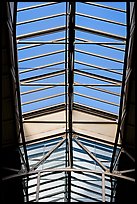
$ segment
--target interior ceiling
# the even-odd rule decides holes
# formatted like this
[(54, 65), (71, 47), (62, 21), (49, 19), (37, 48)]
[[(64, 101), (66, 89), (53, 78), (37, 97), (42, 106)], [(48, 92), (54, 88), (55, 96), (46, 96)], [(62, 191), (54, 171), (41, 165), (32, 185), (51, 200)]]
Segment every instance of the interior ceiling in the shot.
[[(77, 201), (93, 200), (94, 201), (109, 201), (111, 190), (109, 176), (113, 174), (114, 177), (131, 181), (134, 181), (133, 176), (127, 178), (125, 175), (126, 170), (119, 174), (109, 171), (113, 150), (113, 145), (115, 138), (118, 123), (120, 98), (123, 73), (126, 38), (126, 14), (125, 7), (126, 3), (122, 2), (119, 8), (120, 2), (102, 2), (102, 4), (93, 2), (76, 2), (76, 8), (73, 1), (70, 7), (64, 2), (59, 3), (55, 2), (39, 3), (33, 2), (18, 2), (17, 30), (17, 34), (20, 86), (24, 129), (30, 168), (30, 177), (28, 189), (31, 200), (38, 201), (40, 196), (40, 200), (45, 199), (45, 190), (46, 192), (46, 199), (57, 201), (56, 195), (60, 194), (64, 202), (64, 181), (68, 177), (68, 187), (72, 188), (65, 191), (70, 195), (72, 200)], [(13, 105), (13, 96), (9, 90), (13, 83), (8, 79), (11, 74), (10, 69), (6, 69), (12, 67), (11, 58), (8, 48), (12, 40), (8, 43), (8, 37), (11, 36), (3, 32), (3, 51), (2, 49), (4, 63), (3, 76), (3, 114), (4, 140), (3, 144), (13, 145), (16, 141), (15, 134), (15, 121)], [(135, 135), (134, 131), (135, 123), (134, 117), (135, 97), (134, 93), (135, 81), (134, 72), (132, 71), (128, 78), (130, 82), (127, 86), (127, 96), (128, 100), (126, 101), (127, 113), (125, 123), (123, 127), (124, 131), (124, 144), (127, 150), (135, 150), (135, 145), (134, 141)], [(66, 135), (69, 135), (68, 139), (73, 143), (73, 155), (68, 155), (67, 166), (65, 162), (67, 150), (65, 140)], [(134, 41), (131, 42), (131, 51), (136, 54), (135, 49)], [(67, 168), (57, 173), (55, 167), (64, 167)], [(22, 172), (19, 171), (18, 174), (11, 175), (11, 178), (21, 176)], [(52, 181), (47, 181), (49, 187), (45, 186), (45, 178)], [(131, 61), (135, 61), (135, 55), (131, 55)], [(71, 154), (72, 147), (69, 142), (69, 153)], [(37, 169), (41, 171), (34, 172), (38, 175), (33, 175), (33, 170)], [(101, 170), (98, 176), (94, 170)], [(134, 162), (134, 158), (128, 154), (129, 158)], [(106, 185), (104, 185), (103, 178), (104, 172)], [(134, 63), (131, 63), (129, 67), (135, 67)], [(53, 183), (59, 179), (62, 183)], [(134, 169), (129, 169), (129, 172), (134, 173)], [(47, 169), (52, 167), (52, 173)], [(73, 160), (73, 169), (70, 168)], [(89, 178), (93, 181), (88, 183)], [(104, 144), (104, 142), (109, 143), (109, 145)], [(73, 156), (72, 161), (69, 156)], [(6, 23), (10, 27), (10, 23)], [(24, 175), (28, 175), (25, 171)], [(81, 196), (81, 200), (77, 197)], [(69, 201), (70, 197), (66, 197)], [(91, 187), (94, 187), (92, 192)], [(109, 14), (109, 21), (107, 18)], [(55, 181), (53, 178), (55, 174)]]
[[(103, 139), (103, 140), (114, 143), (115, 139), (115, 134), (117, 126), (117, 122), (116, 119), (111, 119), (107, 117), (98, 116), (94, 114), (88, 113), (83, 112), (78, 110), (73, 110), (73, 131), (76, 132), (87, 135), (93, 138)], [(45, 138), (46, 136), (55, 135), (63, 132), (65, 133), (66, 124), (65, 117), (65, 110), (61, 111), (59, 111), (55, 113), (53, 111), (52, 113), (41, 116), (35, 116), (32, 118), (28, 118), (23, 121), (24, 125), (24, 129), (25, 133), (26, 141), (35, 140), (39, 138)], [(107, 128), (107, 133), (106, 131)]]
[[(69, 4), (65, 2), (49, 2), (45, 3), (23, 2), (19, 2), (17, 12), (17, 34), (19, 71), (22, 109), (24, 119), (24, 126), (27, 140), (29, 135), (32, 139), (34, 135), (34, 124), (25, 122), (25, 115), (29, 114), (33, 116), (36, 112), (47, 109), (47, 111), (64, 103), (64, 111), (59, 110), (55, 114), (51, 113), (45, 116), (47, 121), (54, 120), (53, 123), (40, 123), (41, 119), (43, 122), (44, 115), (33, 119), (40, 122), (35, 124), (35, 130), (40, 127), (45, 130), (51, 131), (55, 130), (62, 131), (69, 129), (70, 113), (72, 111), (72, 116), (73, 131), (77, 131), (84, 134), (92, 134), (93, 136), (107, 141), (114, 142), (116, 131), (120, 100), (121, 89), (126, 38), (126, 3), (120, 3), (104, 2), (100, 4), (92, 2), (78, 2), (69, 8)], [(71, 110), (71, 106), (80, 106), (79, 111)], [(105, 120), (110, 124), (101, 125)], [(91, 124), (85, 124), (88, 119)], [(87, 108), (89, 113), (84, 112)], [(58, 123), (59, 119), (62, 123)], [(40, 139), (43, 136), (39, 135)], [(108, 129), (111, 134), (108, 133)]]

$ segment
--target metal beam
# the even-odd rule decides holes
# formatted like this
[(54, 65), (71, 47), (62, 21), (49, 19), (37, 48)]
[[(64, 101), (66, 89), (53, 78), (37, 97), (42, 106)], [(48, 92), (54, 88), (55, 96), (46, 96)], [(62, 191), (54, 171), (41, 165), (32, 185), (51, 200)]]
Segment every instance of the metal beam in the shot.
[(63, 96), (64, 95), (64, 91), (63, 93), (56, 94), (45, 97), (36, 99), (34, 100), (28, 101), (21, 104), (22, 106), (34, 103), (39, 102), (45, 100), (51, 99), (56, 97)]
[(29, 170), (32, 171), (33, 171), (38, 168), (39, 165), (45, 160), (58, 148), (62, 145), (65, 140), (65, 138), (64, 138), (59, 142), (47, 153), (40, 159), (40, 161), (33, 165), (33, 167)]
[(47, 86), (47, 87), (35, 89), (27, 91), (22, 92), (21, 95), (25, 95), (30, 94), (36, 92), (42, 91), (48, 89), (55, 87), (53, 86)]
[(119, 115), (118, 125), (115, 139), (115, 143), (114, 145), (112, 157), (110, 169), (111, 173), (113, 170), (114, 162), (116, 154), (117, 145), (118, 143), (119, 137), (121, 126), (121, 122), (123, 110), (124, 100), (123, 101), (124, 97), (125, 87), (126, 83), (125, 85), (127, 70), (128, 62), (127, 58), (128, 59), (129, 44), (130, 34), (130, 6), (128, 1), (126, 5), (127, 15), (127, 31), (126, 44), (124, 60), (123, 77), (122, 81), (121, 94), (120, 102)]
[(14, 172), (19, 172), (20, 170), (19, 169), (15, 169), (10, 167), (4, 167), (6, 166), (2, 167), (2, 169), (3, 169)]
[(107, 77), (95, 74), (92, 74), (88, 72), (83, 71), (76, 69), (75, 68), (75, 73), (79, 74), (80, 75), (92, 78), (103, 81), (115, 84), (116, 83), (121, 85), (121, 81), (119, 80)]
[[(115, 121), (73, 121), (73, 124), (117, 124), (117, 122)], [(60, 123), (58, 124), (62, 123), (66, 123), (66, 121), (48, 121), (50, 120), (46, 121), (42, 121), (38, 120), (39, 121), (35, 120), (24, 120), (23, 123), (46, 123), (44, 124), (51, 123)]]
[(117, 8), (104, 5), (91, 2), (84, 2), (85, 4), (89, 4), (90, 5), (99, 7), (104, 8), (111, 10), (117, 11), (121, 12), (126, 13), (126, 10), (124, 10)]
[[(54, 138), (58, 138), (63, 137), (65, 136), (65, 132), (61, 132), (59, 133), (51, 134), (43, 137), (41, 138), (32, 139), (28, 141), (26, 141), (26, 145), (32, 144), (36, 142), (40, 142), (46, 140), (44, 141), (48, 141)], [(22, 144), (20, 141), (19, 145), (21, 146)], [(26, 113), (28, 114), (31, 112)]]
[(76, 52), (89, 55), (100, 58), (112, 61), (119, 63), (123, 63), (123, 61), (121, 60), (117, 60), (119, 59), (112, 58), (105, 56), (97, 54), (90, 52), (85, 51), (77, 49), (75, 49)]
[[(49, 64), (43, 65), (37, 67), (29, 68), (25, 68), (25, 70), (19, 72), (19, 74), (25, 73), (28, 72), (37, 70), (41, 69), (45, 69), (50, 67), (62, 64), (64, 64), (64, 61), (60, 61), (58, 62)], [(20, 67), (19, 69), (21, 69)], [(23, 69), (23, 68), (22, 67), (22, 69)]]
[(78, 30), (85, 32), (92, 33), (96, 35), (99, 35), (104, 37), (113, 39), (123, 41), (127, 40), (126, 39), (126, 38), (122, 36), (116, 35), (112, 33), (104, 32), (102, 31), (89, 28), (77, 25), (76, 24), (75, 29)]
[[(45, 83), (29, 83), (21, 82), (20, 84), (23, 86), (46, 86), (44, 87), (49, 86), (53, 86), (51, 87), (60, 86), (65, 86), (65, 84), (61, 83), (55, 83), (57, 84), (53, 83), (55, 84), (51, 83), (53, 84)], [(74, 86), (80, 86), (89, 87), (87, 86), (93, 87), (100, 86), (104, 87), (102, 86), (111, 87), (121, 87), (121, 85), (119, 84), (111, 84), (107, 83), (109, 84), (74, 84)]]
[[(74, 74), (74, 48), (75, 30), (75, 2), (70, 2), (69, 5), (69, 14), (70, 12), (69, 21), (69, 30), (68, 35), (69, 40), (68, 51), (68, 101), (69, 111), (68, 115), (69, 119), (68, 118), (69, 126), (69, 132), (70, 148), (71, 160), (73, 156), (72, 155), (72, 115), (73, 97), (73, 92)], [(69, 166), (71, 166), (71, 168), (73, 164), (72, 160), (70, 161), (69, 162)]]
[(115, 73), (121, 75), (122, 75), (122, 73), (117, 71), (114, 71), (118, 69), (113, 70), (115, 69), (111, 69), (104, 67), (99, 66), (92, 64), (86, 63), (81, 61), (75, 60), (75, 64), (76, 63), (87, 66), (93, 68), (95, 69), (93, 70), (98, 69), (99, 70), (103, 70), (109, 72)]
[(127, 169), (129, 170), (123, 170), (119, 172), (122, 174), (127, 173), (135, 171), (135, 169)]
[(45, 3), (32, 6), (25, 7), (23, 8), (17, 9), (17, 12), (19, 12), (23, 11), (37, 8), (41, 7), (48, 6), (59, 3), (60, 2), (48, 2), (50, 3)]
[(74, 39), (84, 43), (99, 44), (97, 45), (102, 44), (108, 45), (106, 44), (113, 45), (125, 45), (126, 44), (124, 40), (124, 42), (119, 42), (111, 41), (109, 42), (107, 41), (108, 42), (102, 41), (103, 42), (99, 41), (93, 41), (81, 38), (77, 37)]
[(94, 87), (98, 86), (102, 86), (115, 87), (121, 87), (121, 85), (119, 84), (76, 84), (73, 86), (85, 86), (85, 87), (89, 86), (93, 87), (92, 86)]
[[(64, 40), (65, 42), (65, 38), (57, 38), (59, 39), (55, 39), (50, 41), (42, 41), (44, 40), (40, 41), (39, 40), (33, 41), (29, 41), (17, 40), (17, 44), (41, 44), (54, 43), (58, 42), (62, 43), (60, 42)], [(122, 43), (118, 43), (119, 44), (124, 44)], [(117, 43), (116, 43), (116, 44), (117, 44)]]
[(113, 120), (117, 120), (118, 116), (114, 113), (106, 111), (100, 110), (99, 108), (95, 108), (87, 105), (83, 105), (80, 103), (76, 102), (72, 105), (74, 105), (74, 109), (80, 111), (80, 112), (84, 112), (89, 114), (90, 113), (94, 115), (94, 114), (100, 117), (101, 117), (112, 120), (115, 121)]
[(40, 184), (40, 172), (38, 172), (37, 181), (36, 194), (36, 202), (40, 201), (39, 200), (39, 196)]
[(37, 31), (30, 33), (23, 34), (16, 37), (17, 40), (28, 39), (26, 38), (31, 38), (43, 35), (51, 34), (57, 32), (64, 31), (65, 30), (65, 26), (59, 26), (61, 27), (57, 27), (44, 30)]
[(46, 74), (39, 75), (31, 77), (30, 77), (23, 79), (20, 80), (21, 84), (23, 82), (27, 83), (40, 80), (42, 79), (49, 78), (57, 76), (64, 74), (64, 70), (60, 70), (62, 71), (57, 71)]
[(18, 47), (18, 52), (26, 49), (33, 48), (39, 46), (41, 46), (41, 44), (36, 44), (32, 45), (20, 47)]
[[(50, 45), (48, 44), (53, 45), (54, 44), (61, 45), (65, 45), (65, 42), (61, 42), (55, 41), (57, 42), (51, 41), (47, 41), (39, 42), (33, 41), (37, 43), (24, 43), (27, 44), (33, 44), (29, 46), (18, 47), (18, 51), (25, 49), (27, 49), (39, 46), (46, 45)], [(24, 44), (23, 42), (22, 44)], [(76, 42), (75, 44), (77, 44)], [(90, 42), (89, 44), (91, 44)], [(118, 49), (117, 47), (116, 49)]]
[(66, 44), (64, 42), (60, 42), (60, 40), (61, 39), (65, 40), (63, 39), (65, 38), (60, 38), (60, 39), (56, 40), (52, 41), (20, 41), (22, 42), (19, 41), (16, 43), (21, 44), (31, 44), (28, 46), (18, 47), (18, 51), (20, 51), (26, 49), (32, 48), (38, 46), (46, 45), (49, 44), (47, 45), (52, 44), (50, 45), (55, 44), (60, 44), (58, 45), (62, 44)]
[(117, 104), (113, 102), (107, 101), (99, 98), (93, 97), (83, 94), (76, 92), (74, 92), (74, 94), (79, 96), (93, 100), (94, 100), (104, 103), (115, 106), (119, 107), (119, 104)]
[[(15, 92), (16, 90), (15, 96), (17, 97), (16, 100), (16, 104), (14, 103), (13, 106), (14, 108), (15, 106), (15, 112), (18, 108), (18, 121), (20, 125), (20, 129), (19, 134), (21, 135), (19, 135), (21, 140), (22, 140), (23, 149), (24, 153), (24, 157), (23, 161), (25, 161), (24, 165), (26, 170), (29, 171), (29, 164), (27, 152), (26, 145), (25, 137), (24, 132), (22, 120), (22, 111), (21, 106), (20, 89), (19, 79), (18, 66), (18, 61), (17, 52), (16, 35), (16, 27), (17, 11), (17, 3), (15, 3), (14, 6), (13, 23), (13, 47), (14, 51), (13, 49), (14, 55), (14, 62), (11, 62), (14, 64), (15, 74), (16, 81), (16, 85)], [(28, 202), (28, 192), (26, 189), (26, 198)], [(19, 152), (21, 153), (20, 149), (19, 147)], [(27, 178), (27, 183), (28, 181), (28, 176)], [(17, 106), (16, 108), (15, 105)]]
[[(69, 2), (69, 9), (68, 14), (69, 12), (68, 25), (68, 45), (68, 126), (69, 130), (68, 135), (68, 148), (69, 152), (68, 157), (68, 167), (69, 165), (72, 169), (73, 163), (73, 154), (72, 137), (72, 129), (73, 131), (72, 123), (72, 119), (73, 101), (73, 92), (74, 74), (74, 50), (75, 32), (75, 2)], [(68, 193), (67, 191), (68, 197), (68, 202), (71, 202), (71, 172), (68, 172)]]
[(65, 13), (58, 13), (60, 14), (55, 14), (50, 16), (46, 16), (38, 18), (25, 21), (19, 22), (16, 24), (18, 26), (24, 24), (32, 23), (35, 22), (43, 20), (45, 20), (57, 17), (64, 16), (65, 16)]
[[(61, 172), (77, 172), (81, 173), (85, 172), (89, 173), (93, 173), (97, 174), (102, 175), (102, 171), (95, 170), (85, 169), (79, 169), (71, 168), (67, 167), (69, 168), (51, 168), (40, 170), (34, 170), (27, 172), (26, 172), (15, 174), (8, 176), (2, 178), (2, 181), (7, 181), (5, 180), (13, 179), (18, 177), (22, 177), (31, 175), (36, 174), (39, 172), (41, 173), (46, 172), (58, 172), (56, 173)], [(108, 176), (115, 177), (120, 179), (124, 179), (132, 182), (135, 182), (135, 179), (127, 176), (124, 176), (118, 173), (118, 171), (113, 173), (105, 171), (104, 174)]]
[(128, 154), (127, 150), (124, 149), (126, 148), (122, 148), (122, 152), (123, 152), (134, 162), (135, 162), (135, 158), (129, 153)]
[(20, 63), (26, 61), (27, 61), (39, 58), (48, 56), (56, 54), (62, 53), (66, 50), (58, 50), (53, 52), (47, 53), (46, 53), (34, 56), (26, 58), (24, 58), (17, 61)]
[[(125, 49), (122, 48), (116, 47), (115, 46), (110, 46), (110, 45), (108, 45), (109, 43), (108, 44), (107, 43), (106, 44), (100, 43), (100, 44), (98, 44), (99, 46), (106, 47), (112, 49), (120, 51), (125, 52)], [(124, 42), (123, 45), (125, 45)], [(111, 44), (111, 43), (110, 44)], [(118, 45), (118, 44), (117, 45)]]
[(101, 21), (114, 24), (122, 26), (126, 26), (127, 25), (123, 23), (110, 20), (109, 19), (101, 18), (98, 17), (85, 14), (76, 12), (76, 15), (79, 16), (86, 17), (87, 18), (91, 18), (92, 19)]
[(109, 48), (112, 49), (124, 52), (126, 50), (118, 47), (112, 46), (110, 45), (125, 45), (125, 43), (124, 42), (120, 43), (122, 42), (100, 42), (88, 40), (80, 38), (75, 38), (75, 41), (77, 40), (80, 42), (76, 42), (74, 43), (77, 44), (83, 44), (92, 45), (96, 45)]
[(105, 202), (105, 175), (106, 174), (102, 173), (102, 202)]
[[(91, 89), (102, 92), (113, 95), (120, 97), (120, 94), (115, 92), (109, 91), (105, 89), (98, 88), (96, 87), (87, 86), (85, 87)], [(78, 84), (84, 87), (81, 83), (74, 82), (76, 83), (74, 84)]]
[[(87, 140), (92, 142), (93, 141), (97, 142), (96, 141), (96, 137), (95, 137), (92, 135), (88, 135), (74, 131), (75, 136), (76, 135), (80, 138), (85, 139), (86, 137)], [(101, 144), (106, 144), (112, 147), (113, 147), (114, 143), (109, 141), (104, 140), (100, 138), (98, 138), (98, 142), (103, 143)]]
[(117, 156), (114, 162), (113, 167), (113, 169), (114, 171), (117, 165), (122, 152), (122, 147), (119, 151)]
[(74, 139), (79, 146), (86, 151), (86, 152), (92, 159), (98, 163), (98, 164), (103, 170), (108, 172), (109, 170), (107, 167), (102, 164), (103, 163), (99, 161), (96, 157), (97, 156), (93, 156), (95, 155), (91, 153), (76, 137)]
[(61, 86), (65, 86), (65, 84), (63, 83), (57, 83), (59, 84), (55, 83), (57, 84), (53, 83), (55, 84), (43, 83), (30, 83), (26, 82), (28, 83), (24, 82), (21, 82), (20, 85), (23, 86), (39, 86), (52, 87)]
[[(83, 39), (83, 41), (81, 40), (82, 42), (74, 42), (74, 44), (86, 44), (97, 45), (113, 49), (117, 50), (122, 51), (124, 52), (125, 50), (121, 48), (112, 46), (109, 45), (125, 45), (125, 44), (123, 41), (122, 43), (116, 42), (98, 42), (94, 41), (86, 40)], [(32, 44), (31, 46), (27, 46), (21, 47), (18, 48), (18, 51), (29, 48), (42, 45), (49, 44), (67, 44), (64, 42), (60, 42), (59, 40), (55, 41), (54, 40), (52, 41), (20, 41), (18, 40), (17, 44)], [(75, 40), (79, 40), (80, 41), (80, 38), (75, 38)], [(62, 38), (62, 41), (66, 39)], [(67, 43), (68, 45), (68, 42)]]

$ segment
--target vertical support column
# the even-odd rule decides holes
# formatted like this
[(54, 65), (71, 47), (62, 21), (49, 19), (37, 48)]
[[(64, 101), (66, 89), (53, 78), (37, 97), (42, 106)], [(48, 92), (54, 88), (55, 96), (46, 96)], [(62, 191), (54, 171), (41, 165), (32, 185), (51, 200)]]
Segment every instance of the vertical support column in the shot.
[(126, 84), (126, 74), (128, 59), (127, 61), (128, 57), (129, 42), (130, 36), (130, 2), (127, 2), (126, 5), (127, 16), (126, 17), (127, 25), (127, 29), (126, 44), (124, 60), (123, 74), (122, 83), (121, 92), (120, 105), (119, 112), (118, 116), (119, 114), (118, 124), (115, 140), (113, 151), (111, 163), (110, 170), (111, 173), (113, 171), (113, 167), (115, 160), (116, 153), (118, 141), (119, 139), (121, 126), (122, 118), (123, 109), (124, 105), (124, 91)]
[(102, 202), (105, 202), (105, 175), (106, 174), (102, 173)]
[(70, 2), (69, 5), (69, 10), (70, 14), (69, 19), (69, 37), (68, 54), (68, 117), (69, 135), (69, 166), (71, 167), (73, 166), (72, 151), (72, 118), (73, 100), (73, 92), (74, 74), (74, 47), (75, 29), (75, 2)]
[(36, 202), (40, 201), (39, 200), (39, 196), (40, 182), (40, 172), (38, 172), (37, 181), (36, 195)]
[(20, 127), (20, 135), (22, 142), (24, 153), (25, 160), (26, 164), (25, 163), (26, 169), (28, 172), (29, 170), (29, 163), (28, 159), (26, 146), (25, 139), (24, 131), (23, 126), (22, 117), (21, 102), (20, 95), (19, 82), (18, 63), (17, 51), (16, 34), (16, 26), (17, 10), (17, 3), (14, 3), (14, 20), (13, 29), (14, 33), (13, 38), (14, 45), (13, 43), (14, 49), (15, 65), (15, 70), (16, 86), (17, 102), (17, 104), (16, 104), (18, 108), (18, 115)]
[[(69, 130), (68, 135), (68, 151), (69, 149), (68, 158), (68, 166), (72, 168), (73, 166), (73, 157), (72, 140), (72, 129), (73, 131), (72, 123), (72, 119), (73, 101), (73, 92), (74, 74), (74, 48), (75, 30), (75, 2), (69, 2), (69, 9), (68, 30), (68, 43), (69, 41), (68, 50), (68, 126)], [(71, 200), (71, 172), (68, 172), (68, 202), (72, 201)]]
[[(129, 61), (128, 56), (129, 45), (130, 33), (130, 2), (127, 2), (126, 5), (126, 13), (127, 11), (126, 19), (127, 29), (126, 44), (124, 60), (123, 74), (122, 83), (121, 92), (120, 105), (119, 112), (118, 116), (119, 114), (118, 124), (115, 140), (113, 151), (111, 163), (110, 170), (111, 173), (113, 171), (115, 166), (115, 162), (118, 160), (119, 162), (119, 158), (116, 158), (116, 154), (119, 137), (122, 135), (120, 135), (121, 131), (122, 118), (124, 103), (124, 91), (126, 84), (126, 74), (128, 63), (128, 59)], [(111, 203), (114, 197), (114, 189), (113, 184), (114, 186), (113, 181), (111, 177), (111, 189), (112, 187), (111, 196)], [(123, 147), (123, 141), (121, 142), (122, 146), (120, 147)], [(123, 140), (122, 136), (121, 139)]]
[[(17, 102), (17, 104), (16, 104), (18, 108), (18, 113), (17, 118), (18, 116), (19, 121), (18, 121), (20, 125), (20, 138), (22, 141), (23, 148), (24, 154), (24, 160), (25, 160), (24, 164), (26, 168), (26, 171), (29, 172), (29, 163), (28, 158), (26, 145), (25, 140), (25, 138), (22, 119), (21, 100), (20, 95), (19, 83), (19, 79), (18, 75), (19, 77), (18, 68), (18, 58), (17, 51), (16, 34), (16, 27), (17, 11), (17, 3), (14, 3), (14, 18), (13, 29), (14, 33), (13, 38), (14, 54), (15, 66), (15, 70), (16, 86)], [(24, 185), (25, 185), (26, 201), (27, 202), (29, 201), (28, 190), (28, 182), (29, 178), (30, 177), (26, 176), (26, 181)], [(21, 154), (21, 151), (20, 152)]]

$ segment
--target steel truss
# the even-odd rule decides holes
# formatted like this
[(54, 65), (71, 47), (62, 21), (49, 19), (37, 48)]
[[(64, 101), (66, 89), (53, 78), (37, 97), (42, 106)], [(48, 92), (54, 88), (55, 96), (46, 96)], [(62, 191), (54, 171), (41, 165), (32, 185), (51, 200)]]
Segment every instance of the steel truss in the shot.
[[(40, 188), (43, 173), (47, 175), (51, 173), (54, 178), (54, 173), (64, 173), (64, 177), (60, 177), (59, 179), (64, 179), (65, 187), (65, 193), (64, 200), (69, 203), (73, 199), (79, 201), (81, 201), (73, 196), (74, 193), (88, 199), (92, 199), (92, 197), (72, 190), (72, 186), (77, 188), (78, 186), (73, 183), (73, 179), (82, 180), (82, 178), (77, 179), (73, 173), (76, 173), (81, 176), (85, 174), (92, 177), (92, 174), (98, 176), (101, 182), (101, 197), (102, 203), (106, 201), (107, 192), (106, 189), (108, 188), (106, 182), (117, 179), (124, 179), (135, 183), (135, 179), (124, 175), (125, 173), (134, 171), (134, 169), (126, 169), (122, 171), (117, 171), (116, 168), (110, 169), (93, 153), (81, 141), (82, 136), (73, 130), (73, 124), (105, 124), (105, 122), (99, 121), (73, 121), (73, 110), (75, 105), (77, 105), (76, 96), (82, 97), (87, 99), (117, 107), (119, 108), (119, 104), (108, 100), (81, 93), (76, 91), (75, 88), (80, 87), (92, 90), (114, 96), (120, 98), (120, 93), (106, 88), (112, 88), (121, 87), (122, 83), (123, 67), (120, 66), (124, 64), (123, 59), (113, 58), (109, 56), (99, 54), (82, 49), (77, 49), (76, 45), (96, 45), (100, 47), (125, 53), (126, 37), (82, 26), (75, 23), (77, 17), (81, 17), (87, 19), (92, 19), (123, 27), (127, 26), (123, 23), (82, 13), (76, 11), (76, 2), (66, 2), (66, 12), (56, 14), (21, 22), (17, 22), (17, 26), (19, 26), (60, 17), (65, 17), (65, 23), (64, 25), (28, 33), (17, 36), (17, 44), (24, 46), (18, 48), (18, 52), (48, 45), (64, 45), (63, 49), (45, 52), (44, 54), (40, 54), (19, 59), (19, 73), (21, 77), (20, 84), (21, 87), (35, 87), (22, 92), (21, 93), (21, 97), (34, 93), (51, 89), (58, 87), (63, 87), (65, 91), (55, 94), (22, 102), (22, 107), (42, 101), (46, 102), (52, 99), (56, 100), (59, 96), (64, 96), (65, 112), (66, 120), (55, 121), (31, 121), (24, 119), (22, 123), (40, 123), (44, 124), (66, 123), (66, 132), (57, 136), (61, 139), (47, 151), (36, 163), (26, 170), (14, 170), (16, 173), (14, 175), (3, 178), (3, 182), (9, 179), (15, 179), (18, 177), (33, 179), (30, 177), (34, 175), (37, 180), (36, 187), (36, 192), (34, 201), (38, 202), (41, 198), (40, 194), (42, 191)], [(90, 158), (91, 163), (94, 161), (100, 168), (100, 170), (87, 169), (81, 166), (76, 168), (74, 165), (74, 143), (86, 153)], [(59, 167), (39, 169), (39, 167), (64, 144), (65, 144), (65, 165), (63, 168), (59, 166)], [(92, 57), (110, 62), (114, 62), (119, 67), (116, 66), (112, 68), (104, 67), (102, 65), (92, 64), (88, 62), (81, 61), (75, 57), (76, 54), (80, 54), (81, 56)], [(59, 56), (60, 54), (64, 56), (63, 60), (56, 62), (47, 63), (44, 65), (26, 67), (21, 65), (23, 63), (44, 58)], [(127, 11), (120, 9), (90, 2), (81, 3), (81, 4), (116, 11), (124, 14)], [(45, 41), (39, 40), (31, 40), (31, 38), (50, 35), (56, 33), (66, 33), (63, 37)], [(47, 6), (57, 5), (57, 2), (51, 2), (22, 8), (17, 10), (18, 13)], [(94, 41), (82, 38), (77, 35), (78, 32), (104, 37), (104, 41)], [(59, 76), (64, 76), (64, 81), (58, 83), (41, 81), (43, 80), (54, 79)], [(24, 74), (30, 74), (39, 70), (43, 71), (50, 69), (48, 73), (26, 76)], [(91, 71), (95, 70), (104, 71), (104, 73), (109, 73), (114, 74), (114, 77), (109, 77), (104, 74), (97, 74)], [(76, 80), (74, 76), (84, 77), (84, 82)], [(92, 192), (92, 190), (81, 185), (81, 189)], [(57, 195), (57, 192), (44, 196), (48, 197)], [(117, 124), (116, 120), (111, 122), (106, 122), (108, 124)], [(110, 117), (115, 117), (115, 114), (110, 112)], [(52, 200), (55, 201), (59, 201), (60, 197)], [(114, 166), (117, 167), (118, 157)], [(91, 80), (90, 83), (86, 82), (86, 79)], [(130, 158), (134, 160), (131, 155), (127, 153)], [(123, 150), (122, 148), (119, 153), (119, 157)], [(59, 191), (58, 194), (64, 193), (64, 191)], [(49, 140), (57, 137), (54, 135)], [(97, 201), (101, 201), (95, 198), (93, 199)], [(91, 184), (86, 181), (87, 185)], [(59, 186), (61, 187), (64, 184), (60, 184)], [(96, 79), (96, 82), (91, 81)], [(84, 66), (84, 72), (82, 67), (82, 66)], [(30, 111), (26, 112), (31, 114)], [(14, 169), (8, 169), (12, 171)], [(123, 46), (122, 48), (118, 45)]]
[[(46, 161), (49, 156), (65, 142), (65, 134), (62, 138), (61, 136), (62, 139), (54, 145), (52, 149), (51, 149), (35, 164), (30, 168), (29, 172), (26, 171), (22, 172), (18, 170), (14, 170), (17, 174), (15, 173), (14, 175), (3, 178), (3, 181), (5, 181), (9, 179), (17, 179), (15, 178), (20, 177), (24, 178), (27, 176), (29, 176), (34, 175), (37, 181), (36, 187), (37, 185), (36, 197), (35, 201), (39, 201), (39, 194), (41, 182), (40, 184), (40, 178), (42, 179), (43, 172), (44, 173), (48, 173), (48, 172), (52, 174), (56, 173), (63, 172), (69, 175), (73, 173), (71, 172), (77, 173), (82, 175), (86, 174), (91, 175), (93, 174), (99, 176), (100, 180), (101, 178), (102, 188), (102, 202), (104, 202), (106, 201), (105, 196), (107, 195), (107, 191), (106, 190), (107, 186), (105, 183), (105, 181), (111, 178), (116, 179), (124, 179), (133, 182), (135, 182), (135, 179), (127, 176), (125, 174), (128, 172), (132, 172), (136, 170), (134, 169), (129, 169), (121, 171), (113, 170), (111, 173), (110, 170), (105, 166), (104, 165), (102, 161), (101, 161), (92, 153), (85, 147), (85, 145), (80, 142), (80, 136), (73, 134), (73, 139), (91, 158), (93, 160), (102, 168), (99, 170), (88, 169), (82, 168), (77, 168), (68, 166), (64, 168), (48, 168), (40, 170), (38, 170), (39, 167), (44, 160)], [(72, 182), (71, 186), (75, 185), (73, 183), (73, 176), (71, 176)], [(13, 169), (8, 168), (10, 169), (9, 170), (13, 171)], [(51, 179), (54, 180), (54, 179), (55, 178)], [(90, 180), (91, 179), (87, 180), (90, 181)], [(84, 196), (83, 193), (82, 196)]]

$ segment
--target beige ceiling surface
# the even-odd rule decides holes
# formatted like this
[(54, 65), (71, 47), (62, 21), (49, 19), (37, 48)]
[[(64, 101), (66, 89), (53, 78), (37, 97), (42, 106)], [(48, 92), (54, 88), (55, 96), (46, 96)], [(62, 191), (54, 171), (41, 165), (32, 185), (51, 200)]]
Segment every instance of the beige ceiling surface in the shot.
[[(116, 120), (109, 119), (106, 117), (101, 117), (97, 115), (78, 111), (77, 110), (73, 110), (73, 116), (72, 114), (73, 122), (73, 131), (74, 131), (78, 133), (86, 135), (106, 141), (110, 142), (114, 142), (117, 127), (117, 123)], [(58, 111), (60, 112), (52, 113), (36, 117), (30, 119), (24, 120), (24, 129), (26, 140), (27, 141), (43, 138), (47, 136), (54, 135), (65, 132), (66, 130), (66, 125), (65, 120), (66, 122), (66, 116), (65, 111)]]

